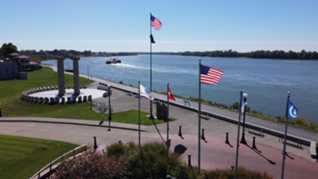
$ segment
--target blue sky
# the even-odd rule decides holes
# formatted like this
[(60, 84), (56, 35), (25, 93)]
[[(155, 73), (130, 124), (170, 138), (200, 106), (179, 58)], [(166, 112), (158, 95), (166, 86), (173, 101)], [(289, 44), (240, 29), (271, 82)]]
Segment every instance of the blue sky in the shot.
[(218, 0), (98, 0), (1, 0), (0, 13), (0, 44), (9, 41), (16, 43), (20, 49), (71, 49), (82, 50), (87, 49), (101, 51), (148, 51), (149, 45), (149, 12), (151, 12), (161, 20), (163, 24), (162, 30), (153, 32), (157, 43), (154, 47), (154, 51), (214, 50), (225, 49), (231, 49), (241, 51), (247, 51), (260, 49), (305, 50), (318, 50), (318, 1), (312, 0)]

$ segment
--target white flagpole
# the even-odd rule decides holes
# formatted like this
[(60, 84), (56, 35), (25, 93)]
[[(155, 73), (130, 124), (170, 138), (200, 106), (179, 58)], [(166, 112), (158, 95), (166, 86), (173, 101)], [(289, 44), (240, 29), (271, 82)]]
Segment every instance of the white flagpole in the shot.
[(111, 86), (109, 86), (108, 89), (108, 104), (109, 108), (108, 113), (108, 128), (109, 126), (108, 131), (111, 131), (111, 126), (112, 114), (111, 99), (111, 94), (112, 96), (111, 92), (112, 94)]
[(140, 86), (140, 81), (138, 81), (138, 95), (139, 93), (138, 100), (138, 144), (140, 149), (141, 147), (141, 130), (140, 132), (141, 128), (141, 120), (140, 115), (141, 101)]
[(284, 179), (285, 166), (286, 152), (286, 144), (287, 138), (288, 122), (288, 118), (289, 120), (288, 113), (288, 106), (290, 99), (290, 92), (288, 92), (286, 107), (286, 111), (285, 115), (286, 119), (285, 124), (284, 139), (283, 144), (282, 161), (281, 177), (281, 179)]
[(199, 59), (198, 74), (198, 97), (199, 101), (198, 104), (198, 168), (200, 174), (201, 166), (201, 59)]
[(242, 105), (243, 95), (243, 91), (241, 91), (240, 94), (240, 98), (239, 113), (238, 125), (237, 136), (236, 150), (235, 165), (235, 178), (238, 179), (238, 168), (239, 152), (239, 147), (240, 129), (241, 123), (242, 107), (243, 103)]
[[(152, 33), (152, 29), (151, 18), (150, 21), (150, 33), (149, 37), (150, 43), (150, 94), (152, 91), (152, 43), (151, 39)], [(150, 102), (150, 119), (151, 119), (155, 118), (153, 116), (153, 109), (152, 100), (148, 101)], [(150, 12), (150, 19), (152, 15)]]
[(169, 90), (169, 83), (167, 83), (167, 125), (166, 123), (167, 127), (166, 125), (167, 129), (167, 134), (166, 138), (167, 136), (166, 141), (168, 145), (169, 139), (169, 127), (170, 129), (169, 122), (169, 112), (170, 114), (169, 109), (170, 111), (169, 106), (170, 108), (169, 102), (170, 104), (169, 99), (169, 94), (168, 96)]

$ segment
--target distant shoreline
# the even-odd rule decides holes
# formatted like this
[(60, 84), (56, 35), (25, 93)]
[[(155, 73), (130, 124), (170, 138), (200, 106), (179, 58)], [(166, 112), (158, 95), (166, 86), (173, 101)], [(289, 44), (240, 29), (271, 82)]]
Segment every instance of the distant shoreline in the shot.
[[(258, 59), (279, 60), (300, 60), (298, 61), (307, 60), (314, 61), (318, 60), (318, 52), (300, 51), (302, 52), (287, 51), (289, 52), (283, 51), (266, 51), (262, 50), (249, 52), (239, 52), (228, 50), (230, 51), (197, 51), (175, 52), (157, 52), (152, 54), (155, 55), (178, 55), (183, 56), (204, 57), (214, 57), (235, 58), (239, 58)], [(147, 53), (137, 53), (140, 54), (150, 54), (146, 52)]]
[[(296, 59), (280, 58), (254, 58), (242, 56), (235, 57), (217, 56), (207, 56), (189, 55), (184, 55), (176, 53), (154, 53), (151, 55), (171, 55), (175, 56), (192, 57), (196, 57), (201, 58), (199, 57), (208, 58), (220, 58), (237, 59), (241, 59), (258, 60), (274, 60), (280, 61), (284, 60), (289, 61), (318, 61), (318, 59), (300, 59), (294, 58)], [(134, 54), (137, 55), (149, 55), (149, 53), (140, 53), (138, 54)], [(120, 55), (123, 57), (127, 56), (129, 55)], [(93, 57), (95, 56), (90, 56)], [(104, 56), (99, 56), (102, 57)]]
[[(318, 52), (314, 51), (307, 51), (303, 50), (298, 52), (294, 51), (271, 50), (260, 50), (248, 52), (240, 52), (229, 50), (223, 50), (225, 51), (218, 50), (213, 51), (195, 51), (173, 52), (155, 52), (151, 54), (156, 55), (177, 55), (184, 56), (207, 57), (217, 57), (234, 58), (238, 58), (259, 59), (282, 60), (298, 60), (303, 61), (307, 60), (314, 61), (318, 61)], [(100, 52), (86, 51), (64, 50), (43, 51), (29, 50), (21, 51), (21, 55), (22, 54), (31, 56), (33, 60), (38, 61), (49, 59), (53, 59), (56, 57), (81, 56), (79, 57), (100, 57), (123, 56), (146, 55), (150, 52)]]

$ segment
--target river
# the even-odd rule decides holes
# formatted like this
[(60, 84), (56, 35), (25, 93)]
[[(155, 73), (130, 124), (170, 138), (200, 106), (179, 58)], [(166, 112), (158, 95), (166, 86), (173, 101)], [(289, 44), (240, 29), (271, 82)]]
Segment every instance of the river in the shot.
[[(239, 100), (240, 89), (248, 92), (248, 105), (254, 110), (275, 116), (284, 116), (285, 110), (287, 92), (291, 91), (291, 100), (298, 106), (299, 117), (318, 122), (317, 114), (318, 100), (318, 61), (285, 60), (263, 59), (234, 58), (202, 57), (168, 55), (153, 55), (153, 89), (157, 91), (165, 91), (167, 82), (170, 83), (173, 91), (176, 95), (197, 97), (198, 89), (198, 59), (202, 59), (203, 64), (221, 69), (225, 72), (224, 77), (219, 84), (215, 86), (202, 85), (202, 98), (223, 104), (230, 105)], [(80, 73), (93, 76), (99, 78), (136, 85), (139, 79), (144, 86), (149, 87), (149, 55), (137, 55), (133, 56), (117, 57), (123, 60), (121, 64), (111, 65), (105, 65), (105, 57), (82, 57), (80, 61)], [(66, 60), (65, 65), (65, 69), (72, 69), (72, 64), (70, 60)], [(49, 60), (42, 63), (50, 65), (56, 65), (56, 60)]]

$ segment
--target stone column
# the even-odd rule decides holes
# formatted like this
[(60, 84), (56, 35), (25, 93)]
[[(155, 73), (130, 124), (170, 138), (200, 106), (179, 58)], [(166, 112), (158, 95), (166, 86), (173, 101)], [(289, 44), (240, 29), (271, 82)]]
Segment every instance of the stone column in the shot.
[(57, 64), (58, 80), (58, 96), (60, 97), (64, 96), (65, 92), (65, 88), (64, 75), (64, 58), (60, 58), (57, 60)]
[(72, 59), (73, 61), (73, 74), (74, 90), (74, 95), (77, 96), (80, 94), (80, 84), (79, 69), (79, 62), (80, 58), (78, 57)]

